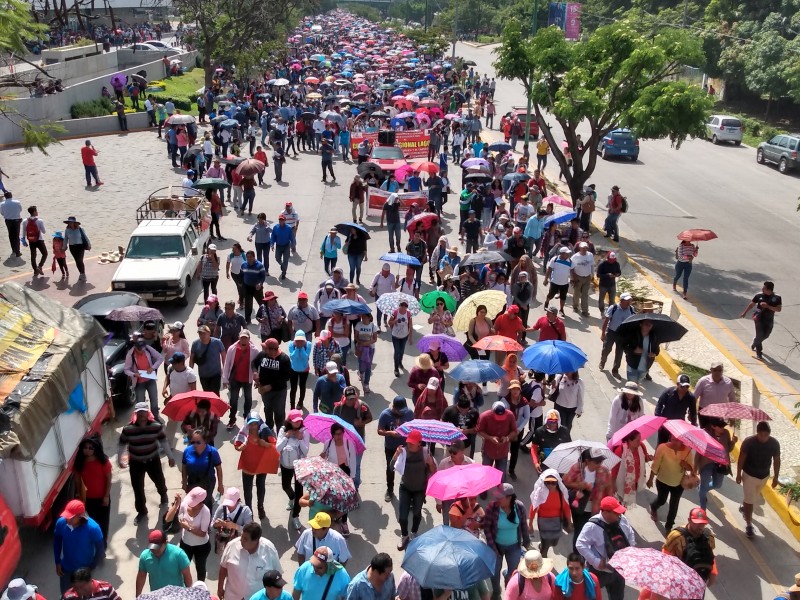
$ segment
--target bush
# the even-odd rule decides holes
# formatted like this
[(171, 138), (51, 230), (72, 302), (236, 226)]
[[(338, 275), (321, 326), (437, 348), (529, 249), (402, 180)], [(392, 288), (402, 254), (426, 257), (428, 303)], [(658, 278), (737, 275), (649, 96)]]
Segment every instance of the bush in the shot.
[(72, 119), (106, 116), (112, 114), (114, 110), (114, 105), (111, 99), (102, 96), (101, 98), (85, 102), (78, 102), (72, 105), (70, 109)]
[(176, 98), (176, 97), (159, 94), (152, 94), (153, 98), (157, 103), (164, 104), (171, 98), (173, 103), (177, 109), (184, 111), (192, 111), (192, 101), (188, 99), (184, 98)]

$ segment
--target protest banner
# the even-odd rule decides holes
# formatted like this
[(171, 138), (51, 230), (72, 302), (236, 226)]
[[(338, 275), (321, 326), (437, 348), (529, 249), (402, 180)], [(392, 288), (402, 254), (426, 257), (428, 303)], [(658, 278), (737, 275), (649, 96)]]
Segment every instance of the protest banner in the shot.
[[(380, 216), (384, 205), (388, 199), (390, 192), (382, 190), (378, 188), (370, 186), (368, 189), (368, 210), (367, 212), (369, 216)], [(426, 191), (418, 192), (397, 193), (397, 199), (400, 204), (400, 209), (401, 215), (403, 217), (413, 203), (422, 208), (426, 207), (428, 200)]]

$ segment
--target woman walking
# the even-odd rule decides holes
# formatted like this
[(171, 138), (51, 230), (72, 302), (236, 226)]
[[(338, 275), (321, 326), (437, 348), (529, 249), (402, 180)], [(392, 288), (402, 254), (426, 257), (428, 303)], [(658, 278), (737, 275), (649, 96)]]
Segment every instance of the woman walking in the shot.
[(204, 301), (208, 300), (209, 294), (209, 288), (215, 296), (217, 293), (217, 284), (219, 279), (220, 261), (217, 252), (217, 248), (215, 244), (209, 244), (205, 253), (199, 261), (196, 273), (196, 278), (201, 280), (203, 289), (203, 295)]
[(428, 323), (432, 325), (432, 334), (447, 334), (454, 333), (452, 329), (453, 321), (453, 317), (450, 311), (445, 308), (445, 301), (441, 298), (436, 298), (435, 307), (428, 319)]
[(204, 581), (206, 577), (206, 569), (207, 559), (211, 550), (209, 531), (211, 523), (211, 514), (208, 504), (210, 499), (205, 489), (201, 487), (195, 487), (188, 491), (186, 497), (182, 499), (180, 493), (176, 494), (174, 502), (164, 517), (164, 522), (168, 530), (172, 528), (176, 520), (181, 530), (180, 548), (185, 552), (190, 561), (194, 559), (198, 581)]
[(328, 276), (332, 276), (333, 269), (335, 268), (338, 261), (338, 252), (342, 247), (341, 240), (338, 236), (338, 232), (335, 228), (331, 228), (328, 235), (322, 243), (320, 249), (320, 257), (324, 262), (324, 269)]
[(244, 296), (243, 277), (241, 272), (241, 268), (246, 259), (242, 246), (239, 242), (235, 242), (232, 246), (231, 251), (228, 256), (226, 263), (226, 279), (232, 279), (236, 287), (238, 296), (238, 308), (242, 309), (244, 305)]
[(215, 447), (208, 444), (208, 432), (202, 428), (197, 428), (189, 433), (189, 444), (183, 453), (181, 472), (182, 476), (182, 489), (187, 493), (194, 488), (200, 487), (207, 493), (203, 500), (210, 509), (213, 504), (213, 495), (215, 488), (222, 496), (224, 489), (222, 463), (219, 453)]
[(643, 415), (642, 399), (643, 393), (636, 382), (626, 382), (624, 386), (618, 389), (619, 394), (612, 400), (608, 422), (606, 437), (607, 441), (611, 439), (616, 432), (628, 423), (635, 420)]
[(96, 521), (100, 527), (106, 546), (108, 545), (108, 535), (110, 516), (110, 501), (112, 465), (105, 453), (99, 436), (92, 435), (85, 438), (80, 445), (80, 449), (75, 458), (73, 469), (76, 479), (76, 489), (84, 491), (81, 498), (84, 502), (87, 514)]
[(652, 488), (655, 479), (657, 496), (654, 502), (650, 503), (650, 514), (653, 521), (658, 522), (658, 509), (669, 501), (667, 516), (665, 522), (665, 529), (668, 533), (674, 526), (679, 504), (683, 491), (682, 482), (687, 471), (695, 475), (692, 457), (692, 450), (675, 437), (671, 436), (669, 441), (657, 446), (651, 469), (650, 477), (647, 482), (647, 487)]
[(242, 489), (246, 505), (252, 509), (252, 493), (254, 480), (256, 485), (258, 517), (262, 520), (266, 518), (264, 504), (266, 489), (266, 474), (277, 472), (278, 457), (275, 445), (276, 440), (273, 432), (260, 418), (257, 413), (251, 412), (247, 417), (245, 430), (239, 432), (234, 441), (234, 448), (241, 453), (238, 462), (238, 468), (242, 474)]
[(295, 477), (294, 462), (307, 456), (310, 443), (310, 436), (303, 424), (303, 415), (300, 409), (289, 410), (286, 421), (279, 431), (276, 448), (280, 456), (280, 467), (282, 488), (289, 499), (286, 509), (291, 511), (292, 525), (298, 531), (303, 530), (299, 519), (300, 507), (300, 498), (304, 495), (302, 486)]
[[(530, 543), (529, 532), (523, 503), (517, 497), (513, 485), (505, 482), (495, 494), (496, 499), (486, 507), (483, 525), (487, 545), (495, 552), (497, 559), (495, 571), (492, 578), (494, 599), (500, 599), (500, 572), (504, 571), (504, 583), (508, 586), (508, 581), (522, 557), (521, 547), (528, 547)], [(502, 571), (502, 565), (504, 557), (506, 562), (506, 569)]]
[(91, 243), (80, 223), (73, 215), (63, 222), (66, 224), (64, 236), (70, 252), (74, 260), (79, 273), (79, 281), (86, 281), (84, 258), (85, 252), (91, 250)]
[(391, 334), (393, 346), (393, 353), (394, 373), (395, 377), (400, 377), (400, 368), (403, 368), (402, 361), (405, 349), (407, 343), (413, 342), (413, 325), (412, 316), (408, 309), (408, 303), (401, 300), (398, 309), (393, 312), (389, 319), (388, 324)]
[(639, 431), (633, 431), (622, 439), (622, 443), (613, 449), (614, 453), (621, 458), (620, 462), (612, 471), (612, 476), (615, 483), (616, 493), (624, 505), (628, 508), (636, 505), (636, 494), (645, 487), (646, 475), (646, 463), (653, 459), (648, 453)]
[[(356, 448), (352, 441), (344, 436), (344, 427), (338, 423), (334, 423), (331, 427), (331, 438), (325, 445), (321, 457), (336, 465), (352, 479), (354, 479), (357, 471), (357, 459)], [(347, 514), (345, 513), (339, 517), (338, 521), (342, 535), (349, 538), (350, 533), (347, 521)]]
[(688, 287), (689, 278), (691, 274), (693, 266), (693, 259), (698, 256), (699, 247), (694, 245), (689, 240), (682, 240), (680, 244), (675, 250), (675, 274), (672, 286), (673, 291), (677, 291), (677, 283), (682, 276), (683, 282), (683, 299), (687, 299)]
[(572, 466), (563, 477), (563, 484), (570, 490), (568, 499), (570, 503), (574, 527), (573, 538), (573, 551), (575, 551), (575, 544), (582, 529), (589, 519), (600, 512), (600, 501), (606, 496), (613, 495), (614, 491), (612, 476), (608, 469), (602, 465), (605, 457), (599, 449), (586, 449), (582, 453), (579, 461)]
[(561, 424), (570, 432), (575, 416), (579, 417), (583, 414), (584, 392), (584, 383), (580, 378), (579, 373), (576, 371), (563, 374), (555, 385), (556, 397), (551, 396), (555, 403), (555, 407), (561, 416)]
[(481, 339), (495, 333), (493, 324), (487, 317), (487, 309), (485, 305), (478, 305), (476, 308), (476, 315), (470, 320), (466, 335), (468, 340), (463, 344), (469, 354), (471, 359), (488, 359), (490, 352), (482, 350), (475, 350), (472, 345), (476, 343)]
[(255, 241), (255, 247), (256, 259), (264, 264), (268, 276), (269, 274), (269, 257), (270, 253), (269, 249), (272, 232), (272, 227), (267, 221), (266, 213), (261, 212), (257, 216), (257, 222), (253, 226), (247, 238), (248, 243)]
[(534, 530), (533, 524), (535, 518), (541, 539), (540, 548), (542, 556), (546, 557), (550, 548), (555, 548), (565, 529), (569, 533), (572, 529), (572, 518), (568, 500), (568, 492), (558, 472), (554, 469), (547, 469), (536, 479), (531, 497), (531, 506), (529, 514), (528, 526), (530, 531)]
[[(700, 478), (699, 493), (700, 507), (706, 511), (708, 492), (712, 489), (719, 489), (724, 481), (726, 476), (731, 474), (730, 465), (717, 463), (695, 452), (695, 469)], [(738, 440), (737, 436), (731, 436), (724, 420), (716, 418), (709, 418), (704, 429), (708, 434), (715, 439), (730, 453)]]
[(180, 321), (176, 321), (168, 326), (168, 333), (162, 338), (162, 354), (164, 358), (164, 367), (165, 373), (169, 373), (169, 370), (172, 363), (171, 358), (179, 352), (188, 357), (190, 353), (190, 346), (184, 334), (184, 324)]
[[(304, 330), (298, 330), (295, 334), (293, 342), (288, 346), (288, 353), (291, 361), (290, 384), (290, 407), (293, 411), (295, 407), (302, 410), (306, 392), (307, 383), (309, 372), (309, 361), (312, 350), (312, 346), (307, 340)], [(298, 388), (299, 388), (299, 402), (296, 404)]]
[(351, 282), (355, 281), (358, 285), (362, 285), (360, 279), (362, 262), (367, 262), (367, 238), (365, 232), (354, 227), (351, 227), (344, 246), (344, 251), (347, 255), (350, 268), (350, 276), (349, 278)]
[(351, 328), (349, 320), (344, 317), (343, 313), (339, 312), (333, 312), (331, 319), (327, 322), (327, 328), (340, 348), (342, 356), (342, 361), (345, 365), (346, 363), (351, 343)]

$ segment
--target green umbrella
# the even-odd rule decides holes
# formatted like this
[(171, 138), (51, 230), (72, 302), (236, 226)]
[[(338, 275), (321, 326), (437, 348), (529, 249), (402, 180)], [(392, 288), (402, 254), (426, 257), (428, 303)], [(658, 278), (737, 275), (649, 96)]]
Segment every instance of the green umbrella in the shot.
[(201, 178), (194, 183), (193, 186), (196, 189), (204, 190), (211, 189), (225, 189), (230, 188), (230, 184), (223, 179), (219, 178)]
[(454, 298), (449, 294), (443, 291), (436, 290), (424, 294), (420, 299), (420, 305), (423, 311), (428, 314), (432, 313), (435, 308), (437, 300), (441, 298), (444, 301), (446, 309), (452, 313), (456, 310), (457, 304)]

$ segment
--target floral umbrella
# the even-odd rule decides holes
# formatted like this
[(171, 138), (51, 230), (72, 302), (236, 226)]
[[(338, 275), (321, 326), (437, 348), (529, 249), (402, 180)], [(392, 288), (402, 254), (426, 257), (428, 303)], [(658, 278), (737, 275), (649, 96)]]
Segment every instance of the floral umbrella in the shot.
[(705, 583), (697, 572), (678, 558), (652, 548), (626, 547), (615, 552), (607, 563), (612, 567), (625, 579), (627, 584), (640, 588), (647, 587), (654, 593), (670, 600), (681, 600), (689, 598), (703, 598), (705, 591)]
[(383, 313), (391, 315), (395, 311), (399, 309), (400, 302), (405, 302), (408, 307), (408, 311), (412, 316), (416, 316), (421, 310), (420, 305), (416, 298), (407, 294), (399, 292), (381, 294), (377, 301), (376, 305)]
[(345, 473), (340, 467), (320, 457), (298, 459), (294, 463), (296, 478), (309, 493), (310, 499), (330, 507), (334, 510), (347, 513), (357, 509), (360, 503), (360, 499), (352, 478)]

